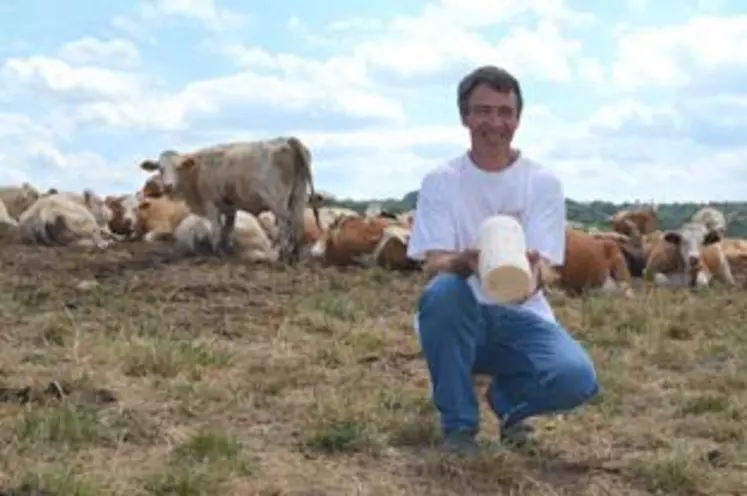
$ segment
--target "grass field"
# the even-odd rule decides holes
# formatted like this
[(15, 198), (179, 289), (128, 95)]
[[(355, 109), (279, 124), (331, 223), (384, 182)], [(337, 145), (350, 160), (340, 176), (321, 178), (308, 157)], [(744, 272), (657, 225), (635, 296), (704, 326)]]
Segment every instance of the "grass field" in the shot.
[[(552, 296), (558, 315), (589, 348), (596, 362), (604, 392), (592, 405), (568, 417), (537, 420), (539, 436), (548, 453), (533, 458), (507, 452), (469, 460), (445, 458), (429, 445), (438, 439), (437, 418), (430, 404), (427, 373), (411, 328), (412, 309), (424, 277), (375, 271), (252, 267), (210, 259), (170, 260), (167, 255), (124, 247), (101, 254), (8, 245), (0, 247), (0, 319), (2, 344), (0, 374), (0, 494), (121, 495), (306, 495), (503, 494), (510, 495), (747, 494), (747, 296), (743, 293), (714, 292), (698, 295), (666, 291), (629, 301), (599, 296), (583, 300)], [(496, 424), (484, 404), (484, 436), (496, 436)]]

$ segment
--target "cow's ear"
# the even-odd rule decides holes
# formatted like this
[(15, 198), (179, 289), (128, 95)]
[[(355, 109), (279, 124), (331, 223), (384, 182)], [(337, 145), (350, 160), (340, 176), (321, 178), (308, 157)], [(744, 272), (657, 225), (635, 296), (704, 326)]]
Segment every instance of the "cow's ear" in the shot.
[(719, 231), (715, 230), (710, 230), (704, 237), (703, 241), (703, 245), (708, 245), (712, 244), (717, 243), (722, 240), (721, 239), (721, 235)]
[(680, 233), (672, 231), (668, 231), (670, 232), (665, 233), (663, 237), (663, 239), (667, 242), (675, 245), (679, 245), (682, 241), (682, 237)]
[(158, 163), (151, 160), (146, 160), (142, 162), (141, 162), (140, 166), (139, 166), (141, 170), (152, 172), (160, 170), (160, 166)]
[(189, 170), (194, 167), (196, 163), (194, 159), (190, 157), (188, 157), (181, 161), (179, 168), (185, 170)]

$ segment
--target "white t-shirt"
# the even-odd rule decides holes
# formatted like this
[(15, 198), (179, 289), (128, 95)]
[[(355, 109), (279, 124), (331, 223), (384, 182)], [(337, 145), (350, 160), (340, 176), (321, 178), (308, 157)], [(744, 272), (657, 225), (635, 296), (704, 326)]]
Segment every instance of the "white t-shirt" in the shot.
[[(564, 261), (566, 218), (565, 198), (562, 185), (554, 173), (522, 155), (508, 168), (497, 172), (488, 172), (478, 168), (466, 152), (428, 172), (421, 183), (407, 256), (422, 261), (427, 250), (445, 250), (460, 251), (475, 247), (479, 225), (487, 217), (498, 214), (513, 215), (523, 225), (528, 249), (534, 249), (554, 265), (562, 265)], [(554, 322), (555, 314), (541, 290), (521, 305)], [(486, 304), (498, 304), (491, 297), (484, 293), (476, 276), (472, 275), (467, 281), (479, 302)], [(415, 320), (417, 329), (417, 314)]]

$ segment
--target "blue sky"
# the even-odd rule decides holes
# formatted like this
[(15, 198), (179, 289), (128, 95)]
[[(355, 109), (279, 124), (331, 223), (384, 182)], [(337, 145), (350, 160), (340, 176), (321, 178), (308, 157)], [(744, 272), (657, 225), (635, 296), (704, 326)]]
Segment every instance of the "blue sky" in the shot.
[(29, 181), (42, 188), (53, 186), (73, 190), (89, 187), (104, 195), (136, 190), (146, 177), (137, 164), (167, 148), (186, 150), (219, 142), (295, 133), (311, 146), (316, 187), (341, 197), (364, 198), (398, 196), (418, 187), (424, 172), (467, 148), (467, 134), (459, 124), (454, 89), (462, 75), (484, 63), (502, 65), (519, 76), (527, 103), (516, 146), (560, 175), (571, 199), (687, 201), (746, 200), (747, 184), (747, 5), (736, 0), (623, 0), (605, 3), (579, 0), (474, 0), (338, 2), (231, 0), (69, 1), (5, 0), (0, 7), (0, 184)]

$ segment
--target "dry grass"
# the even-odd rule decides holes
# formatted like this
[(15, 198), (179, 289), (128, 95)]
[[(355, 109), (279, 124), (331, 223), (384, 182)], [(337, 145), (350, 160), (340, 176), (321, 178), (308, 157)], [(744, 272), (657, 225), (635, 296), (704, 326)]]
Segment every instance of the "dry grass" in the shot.
[[(421, 274), (399, 275), (377, 271), (264, 268), (214, 260), (176, 260), (135, 247), (98, 255), (11, 245), (0, 247), (1, 382), (7, 387), (34, 386), (33, 390), (0, 392), (0, 487), (10, 494), (120, 495), (213, 494), (267, 495), (534, 494), (600, 495), (605, 494), (745, 494), (747, 490), (747, 298), (744, 294), (663, 292), (629, 302), (600, 297), (574, 300), (552, 297), (560, 317), (589, 348), (597, 363), (604, 392), (592, 405), (569, 417), (539, 420), (541, 440), (553, 454), (535, 458), (503, 453), (465, 462), (441, 457), (429, 445), (438, 438), (425, 367), (411, 329), (412, 309), (422, 281)], [(484, 436), (496, 436), (496, 425), (484, 406)], [(42, 391), (54, 379), (67, 391), (60, 402), (58, 388)], [(108, 388), (117, 398), (112, 400), (93, 388)]]

